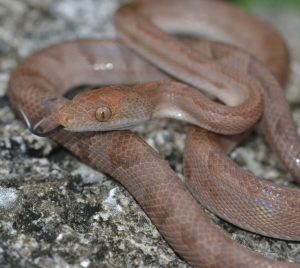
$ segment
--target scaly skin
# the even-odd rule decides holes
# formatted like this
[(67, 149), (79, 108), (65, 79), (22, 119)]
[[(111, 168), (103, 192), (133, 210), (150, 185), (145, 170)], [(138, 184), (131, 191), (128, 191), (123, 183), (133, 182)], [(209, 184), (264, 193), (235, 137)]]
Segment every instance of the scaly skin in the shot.
[[(299, 265), (283, 263), (270, 260), (239, 245), (230, 239), (209, 220), (192, 196), (168, 166), (166, 162), (133, 133), (126, 131), (73, 133), (61, 130), (51, 137), (90, 165), (113, 176), (124, 185), (140, 204), (164, 237), (177, 253), (195, 267), (299, 267)], [(66, 104), (61, 95), (70, 88), (83, 83), (96, 84), (129, 84), (169, 78), (125, 48), (114, 41), (81, 40), (62, 44), (41, 51), (24, 61), (14, 70), (11, 77), (8, 94), (13, 105), (24, 110), (34, 124), (47, 115), (45, 107), (49, 99), (56, 99), (57, 105)], [(199, 12), (204, 8), (214, 8), (215, 15), (226, 21), (228, 26), (237, 27), (236, 19), (247, 22), (250, 30), (258, 26), (255, 47), (252, 51), (271, 68), (281, 81), (286, 80), (288, 60), (285, 46), (278, 35), (268, 27), (234, 8), (212, 1), (189, 0), (190, 8)], [(204, 63), (219, 72), (219, 81), (227, 75), (231, 77), (230, 82), (234, 84), (234, 79), (238, 79), (241, 72), (255, 72), (258, 62), (239, 50), (208, 42), (198, 42), (197, 47), (204, 49), (203, 56), (196, 56), (192, 66), (199, 66), (197, 60), (204, 56)], [(218, 175), (220, 170), (227, 166), (226, 157), (218, 148), (219, 137), (194, 128), (189, 134), (188, 145), (194, 144), (192, 150), (194, 154), (201, 138), (211, 136), (213, 140), (205, 139), (207, 147), (204, 156), (204, 162), (209, 164), (208, 172)], [(157, 9), (158, 18), (169, 19), (174, 18), (174, 14), (163, 16), (169, 6), (175, 13), (177, 1), (163, 0), (165, 1), (138, 1), (152, 16)], [(266, 83), (275, 90), (275, 94), (268, 92), (264, 93), (265, 101), (276, 101), (283, 102), (283, 97), (279, 100), (271, 98), (282, 95), (279, 85), (270, 73), (264, 67), (260, 69), (263, 73), (260, 83)], [(186, 157), (186, 170), (189, 175), (200, 166), (197, 155), (191, 154)], [(267, 33), (269, 38), (273, 40), (276, 50), (264, 50)], [(180, 75), (180, 79), (193, 78), (189, 83), (199, 85), (195, 75)], [(298, 208), (297, 201), (291, 194), (291, 200), (283, 200)], [(277, 107), (280, 112), (290, 114), (285, 105)], [(148, 29), (147, 22), (141, 19), (139, 27)], [(220, 94), (219, 98), (230, 104), (230, 98)], [(191, 58), (189, 49), (179, 46), (179, 48)], [(181, 70), (185, 71), (184, 66), (179, 67), (175, 66), (174, 74)], [(236, 34), (235, 39), (241, 39), (238, 45), (247, 43)], [(216, 163), (212, 160), (216, 151), (218, 155)], [(246, 78), (248, 86), (254, 79)], [(297, 223), (292, 220), (295, 224), (291, 228), (297, 229)], [(234, 170), (233, 174), (240, 175), (239, 171)], [(232, 193), (240, 191), (232, 187)], [(126, 10), (125, 16), (132, 20)], [(241, 94), (236, 100), (242, 101)], [(152, 53), (147, 51), (146, 58)], [(257, 82), (255, 87), (262, 87)], [(209, 64), (212, 58), (214, 64)], [(151, 38), (151, 31), (147, 38)], [(215, 84), (213, 89), (219, 88)], [(239, 93), (234, 89), (232, 93)], [(218, 165), (212, 167), (211, 163)], [(184, 9), (180, 5), (180, 11)], [(172, 44), (177, 45), (170, 39)], [(252, 193), (250, 188), (249, 197)]]

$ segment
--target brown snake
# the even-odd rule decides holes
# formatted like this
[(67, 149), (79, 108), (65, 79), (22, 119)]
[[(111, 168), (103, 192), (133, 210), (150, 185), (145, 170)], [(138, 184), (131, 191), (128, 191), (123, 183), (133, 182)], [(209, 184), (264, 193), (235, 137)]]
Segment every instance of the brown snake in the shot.
[[(115, 18), (121, 40), (137, 52), (139, 56), (116, 41), (81, 40), (60, 44), (35, 53), (18, 65), (11, 75), (8, 94), (13, 105), (24, 112), (33, 124), (41, 121), (39, 127), (44, 128), (62, 125), (65, 129), (57, 130), (51, 137), (90, 165), (113, 176), (133, 195), (174, 250), (194, 267), (286, 267), (299, 265), (272, 261), (237, 244), (214, 225), (165, 161), (137, 136), (129, 131), (94, 132), (98, 130), (125, 129), (132, 125), (152, 118), (165, 117), (178, 118), (205, 128), (190, 127), (184, 157), (185, 171), (188, 187), (193, 194), (205, 206), (221, 217), (243, 228), (266, 235), (291, 240), (300, 240), (300, 202), (297, 198), (298, 190), (280, 186), (259, 179), (237, 167), (225, 154), (232, 147), (235, 140), (208, 131), (223, 134), (238, 134), (250, 127), (260, 118), (262, 106), (261, 91), (264, 100), (263, 113), (260, 126), (274, 150), (289, 171), (299, 180), (299, 142), (288, 105), (281, 88), (288, 76), (288, 53), (284, 42), (274, 30), (257, 19), (226, 3), (208, 0), (187, 0), (183, 8), (180, 0), (139, 0), (120, 9)], [(212, 38), (233, 44), (254, 54), (259, 60), (230, 45), (197, 39), (184, 43), (160, 31), (156, 26), (168, 32), (189, 35), (208, 35)], [(70, 101), (62, 97), (69, 89), (82, 84), (99, 85), (120, 85), (81, 94)], [(188, 86), (171, 80), (169, 76), (140, 57), (144, 57), (170, 75), (190, 85), (207, 91), (229, 106), (215, 103)], [(120, 84), (147, 83), (127, 88)], [(255, 35), (255, 43), (249, 47), (252, 40)], [(264, 65), (271, 69), (272, 73)]]

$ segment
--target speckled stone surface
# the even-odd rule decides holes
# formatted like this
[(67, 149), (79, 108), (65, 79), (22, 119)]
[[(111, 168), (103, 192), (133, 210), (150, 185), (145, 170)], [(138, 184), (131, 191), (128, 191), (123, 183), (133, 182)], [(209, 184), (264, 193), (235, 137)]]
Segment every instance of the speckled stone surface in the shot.
[[(19, 60), (39, 48), (64, 40), (79, 37), (113, 37), (115, 33), (112, 23), (112, 16), (117, 7), (124, 1), (118, 0), (0, 0), (0, 186), (0, 267), (182, 267), (189, 267), (186, 263), (176, 256), (138, 205), (122, 187), (112, 179), (85, 166), (70, 154), (47, 139), (38, 138), (30, 134), (16, 118), (8, 103), (5, 93), (10, 70), (16, 65)], [(287, 96), (292, 105), (296, 122), (300, 127), (300, 24), (299, 13), (294, 11), (258, 10), (257, 12), (273, 23), (286, 37), (292, 50), (292, 74)], [(182, 177), (182, 151), (184, 146), (185, 128), (183, 124), (167, 121), (160, 121), (135, 128), (149, 144), (165, 155), (173, 169)], [(294, 186), (286, 180), (287, 176), (259, 133), (254, 133), (246, 142), (232, 153), (232, 157), (240, 164), (259, 175), (282, 184)], [(229, 232), (234, 239), (272, 258), (300, 262), (300, 243), (288, 243), (248, 233), (222, 221), (211, 215), (215, 221)]]

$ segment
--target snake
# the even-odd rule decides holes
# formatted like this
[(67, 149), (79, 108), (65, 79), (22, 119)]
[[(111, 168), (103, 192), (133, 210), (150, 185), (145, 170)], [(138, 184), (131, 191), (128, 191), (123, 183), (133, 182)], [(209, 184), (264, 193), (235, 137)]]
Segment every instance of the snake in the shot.
[[(49, 136), (90, 166), (112, 176), (126, 188), (141, 206), (175, 252), (194, 267), (300, 267), (297, 263), (286, 263), (270, 259), (237, 243), (212, 222), (198, 202), (222, 218), (244, 229), (271, 237), (295, 241), (300, 240), (300, 211), (299, 190), (268, 182), (240, 168), (227, 156), (241, 138), (257, 123), (279, 159), (298, 183), (300, 159), (299, 138), (282, 88), (289, 78), (289, 53), (284, 40), (270, 25), (224, 1), (206, 0), (186, 0), (184, 7), (180, 0), (137, 0), (124, 5), (116, 12), (115, 19), (118, 36), (116, 40), (79, 39), (50, 46), (34, 53), (19, 63), (11, 73), (8, 89), (8, 96), (13, 106), (33, 132), (40, 135)], [(156, 118), (164, 117), (182, 120), (190, 124), (184, 154), (185, 185), (163, 158), (130, 129), (134, 125)], [(78, 94), (72, 99), (65, 98), (65, 94), (79, 85), (98, 86), (95, 90)]]

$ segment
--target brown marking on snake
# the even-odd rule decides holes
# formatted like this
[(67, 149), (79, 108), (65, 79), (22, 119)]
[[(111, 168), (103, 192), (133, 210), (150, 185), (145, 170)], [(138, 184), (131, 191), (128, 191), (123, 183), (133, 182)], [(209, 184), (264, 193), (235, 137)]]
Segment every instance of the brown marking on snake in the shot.
[[(140, 0), (137, 6), (133, 3), (134, 11), (128, 12), (122, 18), (122, 8), (117, 15), (117, 21), (120, 33), (125, 30), (121, 27), (129, 27), (126, 31), (131, 33), (131, 39), (126, 39), (126, 32), (120, 37), (132, 47), (131, 40), (137, 41), (133, 49), (175, 77), (197, 87), (201, 84), (192, 68), (186, 69), (187, 65), (200, 66), (201, 78), (212, 81), (211, 77), (215, 75), (218, 83), (228, 78), (230, 83), (234, 85), (248, 86), (254, 90), (262, 87), (254, 82), (259, 79), (262, 85), (272, 87), (276, 94), (264, 94), (265, 100), (263, 124), (268, 138), (292, 173), (298, 174), (295, 164), (282, 158), (292, 159), (291, 153), (299, 153), (298, 139), (280, 87), (272, 74), (260, 63), (250, 56), (249, 61), (255, 61), (254, 68), (239, 68), (250, 73), (242, 74), (230, 61), (210, 64), (209, 55), (200, 56), (179, 44), (164, 33), (158, 33), (156, 28), (144, 34), (143, 30), (152, 26), (146, 25), (153, 19), (157, 25), (164, 27), (164, 20), (179, 30), (206, 22), (222, 31), (229, 41), (249, 50), (266, 64), (272, 62), (271, 68), (282, 83), (286, 80), (288, 72), (288, 54), (285, 44), (273, 29), (251, 16), (230, 5), (208, 0), (188, 0), (183, 9), (181, 0)], [(299, 265), (272, 261), (237, 244), (212, 223), (177, 176), (159, 156), (133, 133), (118, 131), (98, 133), (72, 133), (63, 130), (51, 137), (90, 165), (111, 175), (128, 189), (144, 209), (162, 234), (177, 253), (195, 267), (299, 267)], [(222, 211), (215, 211), (214, 204), (226, 211), (233, 211), (233, 215), (223, 215), (227, 219), (250, 230), (277, 237), (288, 239), (299, 239), (299, 214), (295, 208), (299, 207), (299, 190), (280, 187), (263, 181), (240, 169), (221, 153), (220, 142), (214, 142), (223, 138), (195, 127), (189, 131), (185, 153), (185, 173), (190, 175), (188, 185), (197, 196), (195, 189), (201, 191), (201, 180), (205, 177), (204, 185), (206, 190), (214, 195), (217, 200), (204, 200), (211, 210), (222, 216)], [(48, 61), (35, 61), (49, 55), (59, 63), (62, 55), (65, 69), (51, 67), (51, 74), (57, 76), (57, 84), (61, 83), (60, 78), (71, 82), (67, 85), (73, 85), (80, 82), (72, 71), (76, 66), (69, 59), (74, 59), (74, 50), (78, 54), (77, 64), (82, 64), (81, 74), (93, 79), (92, 84), (99, 83), (107, 84), (114, 83), (118, 77), (124, 77), (124, 83), (134, 82), (141, 74), (133, 68), (126, 69), (125, 65), (128, 59), (145, 70), (149, 70), (147, 77), (161, 79), (166, 77), (138, 56), (115, 41), (82, 40), (66, 43), (43, 50), (22, 63), (13, 71), (9, 85), (9, 96), (13, 105), (23, 109), (34, 122), (39, 121), (44, 113), (44, 100), (58, 95), (57, 88), (35, 85), (38, 76), (25, 81), (21, 73), (35, 62), (36, 71), (45, 70)], [(98, 71), (96, 76), (85, 57), (85, 49), (78, 50), (78, 44), (94, 51), (88, 57), (95, 56), (95, 63), (102, 63), (99, 54), (103, 49), (103, 55), (113, 63), (115, 67), (112, 71)], [(235, 122), (230, 115), (236, 109), (239, 115), (243, 114), (248, 106), (250, 118), (260, 113), (258, 104), (252, 115), (253, 102), (248, 102), (240, 95), (235, 98), (235, 103), (243, 104), (240, 108), (234, 108), (225, 114), (223, 121), (235, 128)], [(288, 138), (275, 130), (273, 123), (277, 117), (283, 117), (288, 130)], [(197, 53), (203, 53), (200, 48), (208, 45), (221, 50), (225, 45), (211, 42), (199, 41)], [(149, 21), (140, 20), (135, 34), (133, 29), (137, 12), (147, 17)], [(229, 51), (247, 59), (248, 54), (230, 46)], [(273, 50), (265, 49), (264, 43), (267, 36), (273, 40)], [(209, 156), (214, 157), (216, 166), (207, 168), (208, 153), (216, 151)], [(74, 113), (78, 110), (87, 111), (84, 105), (74, 105), (69, 107)], [(208, 109), (207, 117), (213, 120), (224, 113), (213, 113)], [(158, 38), (170, 41), (171, 48), (160, 44)], [(249, 37), (253, 40), (255, 35), (256, 47), (249, 46)], [(203, 68), (201, 58), (207, 58), (207, 70)], [(239, 94), (237, 90), (232, 90), (227, 97), (229, 98)], [(219, 20), (213, 20), (206, 14), (214, 14)], [(243, 224), (244, 217), (249, 218), (251, 224)], [(198, 199), (209, 194), (198, 192)], [(108, 44), (113, 47), (114, 53), (106, 49)], [(80, 112), (73, 120), (82, 120)], [(260, 94), (250, 96), (259, 101)], [(295, 149), (289, 153), (291, 142)], [(89, 99), (88, 105), (94, 104), (93, 99)], [(129, 18), (132, 24), (123, 23)], [(177, 84), (176, 90), (183, 89)], [(255, 213), (252, 209), (261, 209)], [(215, 107), (209, 103), (208, 108)], [(217, 107), (218, 112), (224, 108)], [(117, 101), (111, 104), (122, 104)], [(158, 58), (156, 52), (161, 53)], [(255, 78), (248, 78), (249, 74)], [(146, 104), (142, 99), (137, 99)]]

